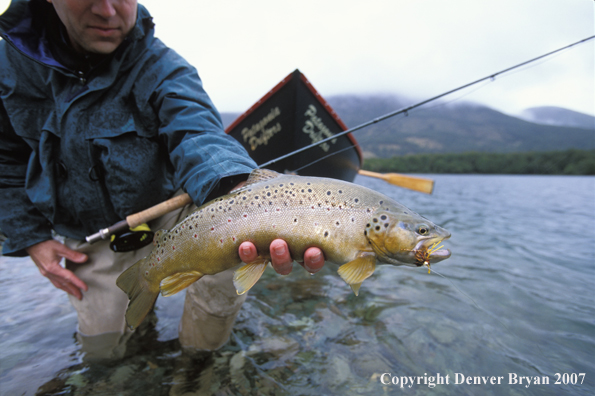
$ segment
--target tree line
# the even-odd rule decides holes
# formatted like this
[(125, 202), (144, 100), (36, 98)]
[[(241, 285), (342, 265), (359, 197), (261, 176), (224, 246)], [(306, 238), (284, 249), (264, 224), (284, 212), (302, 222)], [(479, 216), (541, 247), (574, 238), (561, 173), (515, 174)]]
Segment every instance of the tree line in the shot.
[(505, 153), (494, 153), (472, 152), (453, 154), (421, 154), (401, 156), (389, 158), (371, 158), (364, 161), (363, 169), (378, 172), (418, 173), (486, 174), (541, 174), (564, 175), (595, 175), (595, 150), (583, 150), (572, 149), (563, 151), (535, 152)]

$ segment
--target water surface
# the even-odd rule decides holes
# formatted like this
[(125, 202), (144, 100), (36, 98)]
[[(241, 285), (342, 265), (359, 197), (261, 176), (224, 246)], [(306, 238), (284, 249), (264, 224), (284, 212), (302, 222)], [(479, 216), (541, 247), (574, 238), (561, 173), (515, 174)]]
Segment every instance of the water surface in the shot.
[[(157, 327), (132, 343), (128, 354), (122, 361), (91, 365), (83, 363), (75, 340), (76, 316), (63, 292), (53, 288), (28, 259), (0, 258), (0, 392), (4, 395), (64, 394), (87, 395), (249, 395), (326, 395), (413, 394), (561, 395), (594, 394), (595, 374), (595, 177), (435, 175), (436, 189), (431, 197), (397, 188), (375, 179), (359, 177), (355, 181), (384, 193), (451, 231), (454, 236), (444, 244), (454, 253), (451, 258), (432, 267), (449, 279), (426, 273), (428, 269), (382, 266), (363, 284), (359, 297), (355, 297), (330, 265), (313, 277), (297, 266), (291, 276), (279, 276), (269, 269), (251, 292), (237, 320), (231, 342), (219, 352), (190, 357), (181, 352), (177, 338), (177, 325), (182, 310), (183, 294), (157, 300)], [(500, 385), (455, 384), (461, 377), (503, 377)], [(510, 375), (547, 378), (550, 384), (509, 384)], [(557, 374), (586, 373), (582, 384), (556, 384)], [(393, 377), (419, 377), (420, 385), (382, 384)], [(450, 382), (430, 388), (427, 382), (439, 375)]]

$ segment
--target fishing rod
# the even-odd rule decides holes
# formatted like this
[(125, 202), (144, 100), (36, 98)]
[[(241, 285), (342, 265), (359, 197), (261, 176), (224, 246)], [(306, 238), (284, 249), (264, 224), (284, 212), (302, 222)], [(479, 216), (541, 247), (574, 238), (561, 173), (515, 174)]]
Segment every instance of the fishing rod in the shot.
[[(407, 107), (384, 115), (362, 124), (296, 150), (260, 165), (257, 167), (260, 169), (325, 143), (329, 141), (364, 128), (400, 114), (406, 114), (410, 111), (431, 102), (484, 81), (492, 79), (500, 75), (547, 57), (564, 50), (594, 39), (594, 35), (545, 54), (505, 69), (448, 91)], [(139, 230), (139, 238), (147, 238), (150, 232), (143, 228), (145, 223), (171, 211), (193, 202), (188, 194), (182, 194), (138, 213), (129, 216), (125, 219), (92, 235), (86, 237), (86, 241), (90, 243), (108, 239), (113, 235)], [(408, 183), (415, 183), (414, 178), (421, 181), (425, 180), (396, 174), (378, 174), (373, 172), (359, 171), (362, 175), (381, 178), (393, 184), (402, 185)], [(124, 246), (118, 251), (124, 251), (128, 248)]]
[(521, 67), (547, 57), (564, 50), (591, 40), (595, 38), (595, 35), (576, 42), (539, 56), (479, 79), (430, 98), (415, 104), (384, 115), (339, 133), (333, 135), (329, 137), (296, 150), (260, 165), (259, 168), (264, 168), (290, 157), (303, 152), (337, 138), (356, 131), (401, 114), (407, 115), (409, 111), (417, 108), (451, 94), (467, 88), (487, 80), (493, 80), (500, 75)]

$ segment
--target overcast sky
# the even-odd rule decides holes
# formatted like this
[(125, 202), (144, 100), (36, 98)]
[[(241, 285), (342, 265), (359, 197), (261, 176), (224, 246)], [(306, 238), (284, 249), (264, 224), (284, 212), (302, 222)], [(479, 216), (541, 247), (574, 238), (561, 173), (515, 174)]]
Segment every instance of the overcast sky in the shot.
[[(299, 68), (323, 96), (347, 93), (394, 93), (408, 96), (413, 100), (424, 99), (595, 34), (595, 10), (593, 0), (309, 0), (294, 1), (274, 0), (221, 0), (213, 1), (191, 0), (140, 0), (154, 16), (157, 36), (196, 66), (207, 90), (221, 111), (244, 111), (294, 69)], [(465, 96), (465, 100), (481, 102), (508, 113), (517, 113), (528, 107), (548, 105), (559, 106), (595, 115), (594, 47), (595, 39), (529, 69), (499, 78), (494, 82)]]
[[(408, 96), (412, 102), (430, 97), (595, 34), (595, 9), (593, 0), (305, 0), (298, 1), (274, 0), (138, 0), (153, 14), (157, 36), (183, 56), (197, 68), (207, 90), (220, 111), (244, 111), (294, 69), (299, 68), (323, 96), (351, 93), (391, 93)], [(594, 39), (529, 68), (501, 77), (477, 90), (472, 89), (448, 99), (464, 96), (464, 100), (479, 102), (511, 114), (536, 106), (558, 106), (595, 115)]]

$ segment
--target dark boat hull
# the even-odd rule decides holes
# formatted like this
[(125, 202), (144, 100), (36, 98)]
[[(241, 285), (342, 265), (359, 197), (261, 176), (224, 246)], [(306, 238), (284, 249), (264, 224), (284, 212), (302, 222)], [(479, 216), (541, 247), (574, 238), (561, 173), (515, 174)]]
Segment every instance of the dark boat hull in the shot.
[[(299, 70), (295, 70), (227, 128), (226, 132), (240, 142), (246, 149), (252, 158), (260, 165), (340, 132), (348, 129), (334, 111), (318, 93), (306, 78)], [(306, 176), (330, 177), (352, 182), (362, 163), (361, 151), (354, 137), (348, 134), (275, 163), (266, 168), (285, 173), (295, 173)]]

